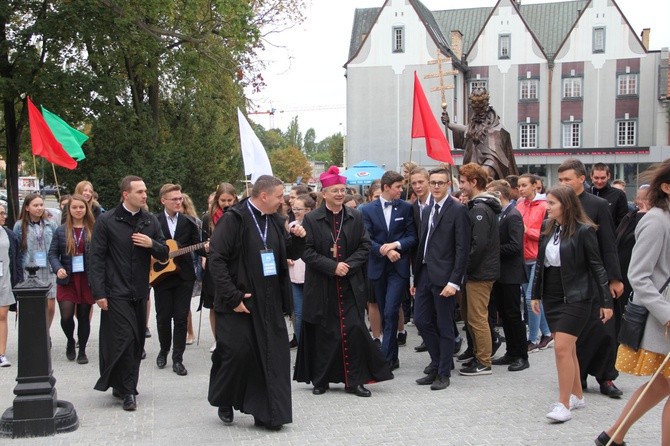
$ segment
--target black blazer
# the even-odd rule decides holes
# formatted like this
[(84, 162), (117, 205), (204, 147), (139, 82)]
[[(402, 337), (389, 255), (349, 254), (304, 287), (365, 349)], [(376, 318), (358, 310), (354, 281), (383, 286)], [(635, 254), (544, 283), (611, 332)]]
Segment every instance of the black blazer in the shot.
[[(72, 256), (67, 253), (66, 238), (66, 225), (61, 225), (54, 232), (48, 254), (48, 260), (54, 274), (57, 274), (57, 271), (62, 268), (66, 269), (67, 277), (63, 279), (57, 278), (57, 284), (64, 285), (69, 284), (70, 277), (72, 273)], [(84, 261), (84, 272), (88, 273), (90, 266), (90, 243), (87, 238), (85, 231), (82, 235), (82, 240), (85, 244)]]
[(528, 281), (525, 268), (523, 245), (524, 223), (521, 215), (514, 205), (510, 204), (499, 216), (500, 252), (500, 276), (497, 282), (503, 284), (522, 284)]
[(623, 280), (616, 248), (616, 243), (614, 223), (612, 216), (609, 210), (609, 203), (604, 199), (585, 191), (578, 197), (581, 203), (587, 216), (598, 226), (597, 237), (600, 255), (606, 271), (609, 280)]
[[(599, 295), (600, 306), (604, 308), (612, 308), (613, 304), (609, 289), (607, 274), (600, 258), (595, 230), (588, 226), (580, 224), (575, 234), (570, 239), (562, 239), (560, 244), (561, 276), (565, 298), (568, 303), (591, 300), (596, 293)], [(545, 252), (547, 245), (553, 238), (553, 234), (540, 236), (537, 264), (533, 286), (533, 298), (541, 298), (543, 294), (543, 283)]]
[(444, 287), (450, 282), (460, 286), (463, 282), (469, 257), (471, 236), (471, 224), (467, 208), (455, 199), (449, 196), (440, 210), (436, 224), (429, 237), (424, 265), (424, 250), (430, 217), (433, 204), (424, 208), (421, 222), (420, 241), (416, 249), (416, 255), (414, 265), (415, 285), (421, 275), (426, 271), (432, 284), (437, 286)]
[[(171, 237), (165, 212), (161, 212), (156, 214), (165, 239), (175, 239), (179, 248), (190, 246), (201, 242), (201, 231), (194, 219), (179, 212), (178, 217), (177, 224), (174, 237)], [(175, 263), (180, 267), (179, 273), (167, 277), (156, 285), (156, 289), (162, 286), (173, 286), (175, 280), (181, 279), (183, 281), (195, 281), (196, 278), (192, 255), (188, 253), (174, 259)], [(194, 251), (199, 255), (205, 255), (204, 249)]]

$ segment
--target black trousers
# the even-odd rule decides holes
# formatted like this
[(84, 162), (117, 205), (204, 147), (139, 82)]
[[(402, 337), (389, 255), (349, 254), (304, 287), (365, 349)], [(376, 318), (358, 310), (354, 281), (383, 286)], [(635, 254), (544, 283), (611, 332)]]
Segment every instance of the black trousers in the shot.
[[(160, 348), (161, 352), (169, 352), (172, 344), (172, 358), (173, 362), (182, 362), (184, 353), (187, 333), (187, 320), (190, 308), (192, 294), (194, 283), (193, 281), (173, 281), (167, 284), (159, 284), (155, 289), (155, 300), (157, 329)], [(173, 320), (174, 322), (174, 335), (173, 332)]]
[(502, 324), (506, 339), (506, 354), (510, 357), (528, 359), (525, 325), (521, 317), (521, 289), (520, 284), (502, 284), (497, 282), (493, 285), (491, 297), (494, 301), (502, 320)]

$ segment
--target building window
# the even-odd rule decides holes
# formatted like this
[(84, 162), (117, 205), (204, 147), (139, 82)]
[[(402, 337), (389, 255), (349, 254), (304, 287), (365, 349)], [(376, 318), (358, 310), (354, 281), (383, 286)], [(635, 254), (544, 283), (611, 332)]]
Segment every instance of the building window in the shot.
[(520, 100), (538, 100), (539, 79), (524, 79), (520, 81)]
[(520, 149), (530, 149), (537, 148), (537, 124), (520, 124)]
[(638, 83), (638, 74), (622, 74), (617, 77), (617, 96), (638, 95), (637, 89)]
[(617, 146), (634, 146), (636, 143), (636, 126), (637, 122), (632, 120), (617, 121)]
[(593, 30), (593, 46), (592, 53), (601, 53), (605, 52), (605, 27), (594, 27)]
[(507, 34), (502, 34), (504, 35), (499, 35), (499, 59), (509, 59), (511, 56), (511, 35)]
[(488, 89), (487, 84), (488, 84), (487, 80), (474, 80), (469, 82), (469, 93), (471, 94), (474, 89), (479, 88), (483, 88), (487, 90), (488, 92)]
[(582, 78), (564, 78), (563, 81), (563, 98), (582, 98)]
[(577, 148), (581, 146), (581, 123), (572, 122), (568, 123), (563, 123), (563, 148)]
[(399, 26), (397, 27), (393, 27), (392, 36), (392, 43), (393, 53), (404, 53), (404, 27)]

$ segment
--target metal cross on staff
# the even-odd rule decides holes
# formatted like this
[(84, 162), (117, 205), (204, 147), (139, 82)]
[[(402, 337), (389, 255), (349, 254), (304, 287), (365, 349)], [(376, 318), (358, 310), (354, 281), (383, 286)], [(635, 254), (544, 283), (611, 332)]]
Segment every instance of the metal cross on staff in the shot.
[[(438, 47), (437, 54), (437, 59), (428, 61), (429, 66), (437, 64), (438, 72), (436, 73), (425, 75), (424, 78), (439, 78), (439, 87), (431, 87), (430, 92), (439, 91), (441, 95), (441, 105), (444, 113), (446, 112), (447, 106), (445, 91), (455, 88), (453, 83), (445, 84), (445, 76), (453, 76), (459, 73), (457, 70), (447, 70), (443, 69), (443, 63), (451, 64), (453, 59), (442, 54), (442, 53)], [(449, 143), (449, 133), (445, 125), (445, 137)], [(449, 166), (450, 174), (452, 168), (453, 166)]]

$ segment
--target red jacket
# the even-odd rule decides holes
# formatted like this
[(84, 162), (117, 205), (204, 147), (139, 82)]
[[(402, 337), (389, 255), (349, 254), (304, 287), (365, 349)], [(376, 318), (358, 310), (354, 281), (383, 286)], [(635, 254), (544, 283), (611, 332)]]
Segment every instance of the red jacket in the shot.
[(537, 260), (539, 241), (542, 223), (545, 218), (547, 209), (546, 204), (546, 200), (544, 195), (537, 194), (531, 202), (524, 198), (520, 198), (516, 205), (517, 210), (521, 213), (525, 228), (523, 239), (524, 251), (524, 260), (528, 262)]

